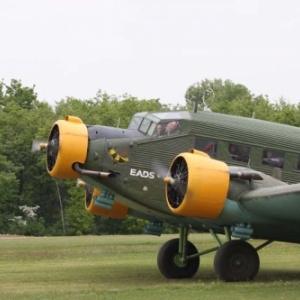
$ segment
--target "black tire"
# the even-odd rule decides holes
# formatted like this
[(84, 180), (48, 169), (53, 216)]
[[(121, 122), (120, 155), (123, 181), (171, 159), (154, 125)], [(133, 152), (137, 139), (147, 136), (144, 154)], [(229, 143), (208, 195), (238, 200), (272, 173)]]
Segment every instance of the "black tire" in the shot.
[[(167, 242), (163, 245), (159, 251), (158, 255), (157, 260), (158, 267), (163, 276), (167, 278), (190, 278), (194, 276), (198, 270), (200, 264), (200, 260), (199, 256), (188, 260), (184, 265), (175, 261), (178, 257), (179, 243), (179, 239), (172, 239)], [(191, 242), (187, 241), (187, 255), (190, 255), (198, 253), (197, 249)]]
[(214, 261), (214, 267), (217, 274), (222, 281), (230, 282), (243, 281), (250, 281), (254, 279), (259, 270), (260, 262), (259, 257), (256, 251), (253, 246), (246, 242), (241, 240), (235, 240), (233, 241), (229, 241), (220, 247), (216, 253)]

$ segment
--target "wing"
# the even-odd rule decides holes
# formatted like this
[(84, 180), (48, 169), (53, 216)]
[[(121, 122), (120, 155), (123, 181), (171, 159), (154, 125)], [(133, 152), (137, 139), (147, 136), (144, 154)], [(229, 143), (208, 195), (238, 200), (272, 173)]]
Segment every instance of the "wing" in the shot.
[(262, 188), (256, 190), (250, 191), (240, 197), (239, 201), (244, 209), (253, 213), (257, 214), (259, 216), (289, 222), (300, 222), (300, 184), (292, 184), (294, 185), (277, 186)]

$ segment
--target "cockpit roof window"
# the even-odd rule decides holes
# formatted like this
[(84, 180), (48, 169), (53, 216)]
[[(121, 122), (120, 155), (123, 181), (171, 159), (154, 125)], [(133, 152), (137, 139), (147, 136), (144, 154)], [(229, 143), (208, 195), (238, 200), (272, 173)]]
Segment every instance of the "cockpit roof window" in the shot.
[(133, 118), (134, 117), (143, 117), (148, 113), (146, 112), (141, 112), (134, 114)]
[(139, 129), (141, 132), (146, 133), (145, 126), (142, 126), (149, 122), (159, 123), (165, 121), (170, 121), (183, 119), (182, 118), (179, 112), (158, 112), (154, 113), (148, 112), (143, 112), (141, 113), (136, 113), (133, 117), (128, 127), (128, 129), (132, 129), (134, 130)]
[(181, 119), (181, 117), (180, 113), (176, 112), (159, 112), (157, 113), (153, 113), (153, 117), (154, 116), (158, 118), (161, 120), (166, 120)]

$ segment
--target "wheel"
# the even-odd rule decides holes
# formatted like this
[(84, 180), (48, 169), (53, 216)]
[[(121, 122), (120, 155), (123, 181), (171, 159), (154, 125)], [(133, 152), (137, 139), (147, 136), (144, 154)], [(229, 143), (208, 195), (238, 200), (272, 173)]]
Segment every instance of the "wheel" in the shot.
[[(179, 248), (179, 239), (172, 239), (165, 243), (161, 248), (158, 254), (157, 261), (158, 267), (161, 273), (167, 278), (189, 278), (193, 277), (199, 268), (200, 260), (199, 256), (188, 260), (186, 263), (181, 262), (178, 252)], [(187, 247), (186, 251), (187, 255), (190, 255), (198, 253), (197, 249), (191, 242), (187, 241)]]
[(241, 240), (235, 240), (233, 241), (229, 241), (220, 247), (216, 253), (214, 261), (214, 267), (217, 274), (221, 280), (230, 282), (235, 281), (250, 281), (255, 277), (258, 272), (260, 263), (258, 254), (257, 253), (253, 246), (246, 242)]

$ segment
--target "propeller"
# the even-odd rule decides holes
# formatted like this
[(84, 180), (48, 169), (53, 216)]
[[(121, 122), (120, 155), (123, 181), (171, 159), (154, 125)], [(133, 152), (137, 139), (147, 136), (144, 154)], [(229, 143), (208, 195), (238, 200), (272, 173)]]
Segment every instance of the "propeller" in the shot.
[(179, 156), (175, 160), (172, 165), (169, 172), (168, 176), (164, 178), (164, 180), (167, 184), (167, 195), (170, 205), (174, 208), (176, 208), (180, 206), (186, 193), (188, 180), (188, 169), (187, 164), (184, 158)]
[(47, 162), (48, 170), (50, 171), (53, 169), (56, 162), (59, 150), (59, 128), (57, 124), (52, 128), (52, 129), (50, 133), (48, 143), (46, 149), (47, 147)]
[(186, 193), (187, 188), (188, 176), (188, 168), (185, 160), (181, 157), (177, 157), (171, 166), (169, 171), (160, 161), (154, 160), (152, 164), (152, 168), (155, 172), (158, 178), (162, 178), (167, 185), (167, 196), (170, 203), (172, 207), (177, 208), (181, 203)]
[(34, 140), (32, 143), (31, 152), (35, 152), (46, 149), (47, 153), (47, 162), (48, 170), (50, 171), (53, 169), (56, 162), (59, 150), (59, 128), (56, 124), (52, 129), (49, 138), (48, 142), (46, 142), (42, 140)]
[(152, 163), (152, 171), (153, 169), (155, 173), (158, 178), (160, 178), (164, 179), (164, 178), (169, 176), (169, 172), (166, 166), (156, 159), (154, 159)]

